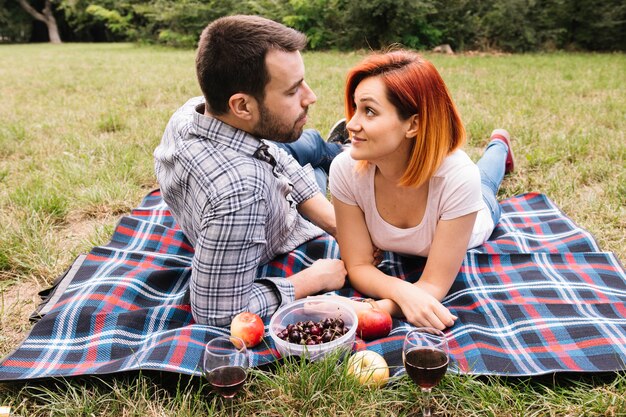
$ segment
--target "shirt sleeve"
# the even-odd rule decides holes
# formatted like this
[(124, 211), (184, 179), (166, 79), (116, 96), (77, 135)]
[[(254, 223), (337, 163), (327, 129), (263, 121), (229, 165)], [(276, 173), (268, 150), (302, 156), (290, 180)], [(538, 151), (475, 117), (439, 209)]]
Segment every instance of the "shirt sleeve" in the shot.
[(220, 195), (219, 200), (209, 204), (203, 222), (195, 247), (192, 269), (191, 284), (191, 303), (193, 316), (197, 323), (220, 326), (227, 326), (236, 314), (243, 311), (249, 311), (264, 317), (271, 315), (279, 306), (295, 299), (295, 292), (291, 283), (283, 278), (257, 278), (257, 271), (262, 252), (266, 244), (265, 223), (267, 212), (265, 201), (256, 197), (253, 188), (242, 185), (226, 195)]
[(478, 211), (483, 208), (484, 204), (482, 197), (480, 173), (478, 168), (475, 164), (471, 163), (456, 168), (449, 176), (446, 180), (442, 195), (442, 206), (440, 218), (443, 220), (450, 220)]
[[(293, 187), (292, 196), (297, 205), (311, 198), (320, 191), (316, 181), (313, 169), (310, 164), (302, 166), (290, 155), (285, 151), (271, 143), (270, 151), (277, 161), (277, 166), (289, 180)], [(270, 142), (265, 142), (269, 144)]]
[(329, 189), (333, 197), (346, 204), (351, 205), (357, 205), (357, 200), (353, 189), (356, 185), (356, 182), (354, 178), (354, 164), (350, 163), (351, 159), (348, 152), (343, 152), (335, 158), (331, 164), (329, 179)]

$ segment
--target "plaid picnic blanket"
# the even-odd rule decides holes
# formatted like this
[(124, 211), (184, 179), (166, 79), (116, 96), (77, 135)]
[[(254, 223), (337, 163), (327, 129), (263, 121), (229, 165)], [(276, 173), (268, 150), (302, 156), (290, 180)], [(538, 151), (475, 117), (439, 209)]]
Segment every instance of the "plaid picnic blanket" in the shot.
[[(626, 354), (626, 272), (613, 254), (600, 251), (592, 236), (572, 222), (545, 195), (530, 193), (507, 199), (501, 203), (504, 216), (487, 244), (468, 252), (456, 281), (443, 303), (458, 317), (456, 324), (447, 331), (454, 370), (462, 373), (518, 376), (537, 375), (556, 372), (598, 372), (624, 370)], [(158, 190), (149, 194), (130, 215), (121, 219), (109, 244), (95, 248), (80, 257), (45, 295), (46, 299), (36, 314), (37, 322), (20, 346), (0, 362), (0, 381), (106, 374), (137, 370), (156, 370), (199, 376), (203, 345), (214, 336), (228, 334), (228, 329), (195, 324), (191, 316), (187, 293), (193, 249), (175, 223)], [(338, 256), (337, 244), (325, 235), (260, 268), (259, 273), (285, 276), (302, 269), (319, 257)], [(403, 373), (401, 350), (403, 337), (412, 326), (394, 318), (394, 328), (388, 337), (366, 343), (358, 339), (354, 349), (369, 349), (384, 354), (394, 376)], [(380, 268), (393, 275), (412, 281), (418, 280), (425, 261), (421, 258), (403, 258), (387, 252)], [(267, 334), (264, 343), (252, 349), (251, 362), (255, 367), (275, 360), (279, 356)], [(350, 288), (343, 288), (337, 294), (355, 297), (360, 295)]]

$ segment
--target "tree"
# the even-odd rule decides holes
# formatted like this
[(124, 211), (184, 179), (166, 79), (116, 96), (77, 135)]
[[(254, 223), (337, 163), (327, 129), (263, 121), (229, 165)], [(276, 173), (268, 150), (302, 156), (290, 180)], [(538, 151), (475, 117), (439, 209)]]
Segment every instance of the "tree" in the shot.
[(23, 9), (35, 19), (45, 23), (48, 29), (49, 41), (54, 44), (60, 44), (61, 40), (56, 20), (53, 14), (52, 5), (50, 0), (45, 0), (45, 4), (43, 10), (40, 12), (35, 9), (27, 0), (18, 0)]
[(437, 45), (441, 38), (441, 31), (429, 23), (429, 17), (436, 13), (435, 0), (362, 0), (357, 2), (353, 1), (346, 1), (346, 37), (349, 42), (348, 48), (360, 47), (377, 49), (384, 48), (392, 44), (399, 43), (410, 48), (422, 48)]
[(25, 42), (30, 38), (32, 27), (32, 20), (28, 14), (22, 9), (16, 1), (12, 0), (0, 0), (0, 43)]

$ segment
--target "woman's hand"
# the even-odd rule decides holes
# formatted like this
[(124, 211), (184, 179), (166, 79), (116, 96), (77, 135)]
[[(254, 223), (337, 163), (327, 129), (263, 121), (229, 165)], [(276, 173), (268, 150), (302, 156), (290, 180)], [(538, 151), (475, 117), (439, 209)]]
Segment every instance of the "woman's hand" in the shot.
[(402, 311), (402, 313), (407, 321), (416, 326), (432, 327), (441, 330), (452, 326), (457, 318), (433, 296), (424, 290), (412, 284), (406, 283), (408, 285), (403, 285), (397, 296), (393, 298)]

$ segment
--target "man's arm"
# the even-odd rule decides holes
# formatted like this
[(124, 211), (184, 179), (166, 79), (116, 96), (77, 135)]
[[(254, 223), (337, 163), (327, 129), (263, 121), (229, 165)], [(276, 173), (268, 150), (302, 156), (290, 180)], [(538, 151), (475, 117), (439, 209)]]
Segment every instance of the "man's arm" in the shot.
[(205, 212), (202, 227), (197, 239), (192, 267), (191, 286), (191, 298), (192, 312), (196, 321), (203, 324), (224, 326), (229, 324), (233, 317), (241, 311), (250, 311), (263, 316), (277, 309), (283, 298), (291, 300), (295, 297), (293, 286), (285, 280), (277, 285), (269, 280), (255, 282), (256, 273), (265, 243), (265, 233), (264, 228), (266, 211), (264, 201), (245, 201), (247, 197), (240, 195), (234, 195), (223, 199)]
[(298, 207), (298, 212), (331, 235), (336, 236), (336, 228), (335, 213), (332, 205), (321, 193), (317, 193), (311, 198), (301, 203)]
[(295, 299), (325, 291), (337, 290), (344, 285), (346, 273), (343, 261), (335, 259), (323, 259), (315, 261), (310, 267), (285, 279), (281, 277), (267, 277), (257, 278), (257, 272), (266, 242), (265, 224), (266, 210), (266, 201), (231, 196), (223, 201), (206, 215), (201, 232), (196, 243), (192, 267), (191, 288), (191, 302), (194, 319), (199, 323), (222, 326), (228, 325), (236, 314), (243, 311), (249, 311), (266, 317), (275, 312), (278, 307)]
[(316, 225), (324, 230), (328, 233), (334, 236), (336, 232), (336, 226), (334, 209), (328, 200), (319, 190), (312, 168), (309, 164), (302, 166), (290, 155), (282, 149), (278, 148), (274, 145), (273, 149), (277, 163), (282, 167), (284, 173), (290, 180), (293, 186), (293, 196), (298, 205), (298, 212)]

